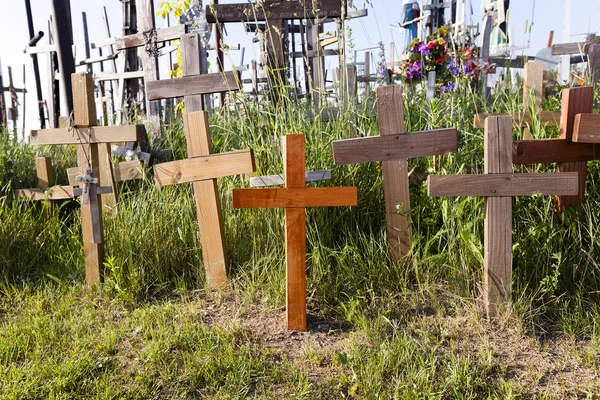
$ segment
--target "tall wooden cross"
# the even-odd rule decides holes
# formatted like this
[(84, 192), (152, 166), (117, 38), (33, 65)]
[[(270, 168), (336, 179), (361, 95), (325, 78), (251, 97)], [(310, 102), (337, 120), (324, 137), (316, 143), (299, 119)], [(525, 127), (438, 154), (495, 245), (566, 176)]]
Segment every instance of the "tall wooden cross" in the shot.
[(306, 316), (306, 207), (357, 206), (357, 187), (339, 187), (305, 188), (305, 135), (288, 135), (283, 137), (285, 181), (286, 188), (267, 188), (233, 189), (233, 208), (285, 208), (286, 234), (286, 307), (287, 329), (305, 331), (307, 327)]
[(466, 175), (428, 176), (428, 195), (436, 197), (443, 196), (486, 196), (485, 207), (484, 238), (484, 285), (483, 290), (485, 310), (488, 316), (493, 317), (498, 316), (506, 302), (510, 300), (512, 267), (512, 196), (529, 196), (538, 192), (544, 195), (575, 195), (578, 190), (578, 173), (549, 173), (513, 174), (511, 155), (512, 137), (512, 121), (510, 117), (488, 117), (485, 122), (484, 151), (484, 174)]
[(341, 165), (382, 161), (388, 241), (391, 255), (394, 260), (399, 260), (409, 253), (411, 246), (410, 221), (409, 213), (410, 209), (410, 195), (407, 159), (412, 158), (456, 152), (458, 148), (457, 133), (454, 128), (404, 134), (404, 128), (403, 101), (401, 85), (391, 85), (377, 87), (377, 102), (379, 118), (380, 136), (343, 140), (333, 142), (334, 164)]
[(220, 200), (216, 178), (224, 176), (254, 172), (253, 156), (250, 150), (211, 155), (212, 147), (207, 115), (203, 110), (203, 95), (212, 93), (238, 90), (237, 78), (234, 72), (208, 74), (200, 75), (200, 61), (199, 54), (201, 43), (197, 33), (184, 34), (181, 39), (184, 77), (150, 82), (147, 85), (147, 94), (151, 100), (184, 96), (186, 115), (184, 119), (188, 155), (189, 159), (160, 164), (154, 167), (156, 184), (160, 186), (170, 184), (193, 182), (194, 193), (207, 282), (209, 286), (216, 288), (223, 287), (227, 280), (226, 265), (227, 260)]
[[(32, 130), (30, 136), (30, 145), (44, 145), (71, 144), (78, 145), (78, 166), (86, 171), (80, 178), (83, 188), (80, 189), (84, 198), (81, 205), (82, 209), (82, 228), (86, 274), (86, 285), (91, 286), (102, 281), (104, 249), (101, 212), (102, 202), (100, 194), (105, 190), (98, 186), (98, 182), (103, 185), (100, 157), (104, 154), (110, 154), (107, 143), (113, 142), (132, 141), (142, 140), (143, 126), (128, 126), (96, 127), (97, 119), (94, 97), (94, 87), (92, 75), (83, 73), (72, 74), (73, 100), (73, 111), (74, 117), (72, 127), (59, 129)], [(105, 172), (110, 175), (110, 182), (114, 185), (112, 178), (112, 168)]]
[(562, 104), (560, 122), (560, 138), (514, 141), (512, 150), (513, 154), (512, 162), (516, 164), (557, 163), (557, 171), (562, 172), (576, 171), (580, 178), (579, 193), (573, 196), (557, 196), (556, 211), (562, 211), (566, 208), (583, 202), (587, 172), (587, 161), (600, 159), (600, 146), (595, 145), (600, 142), (600, 136), (597, 127), (600, 123), (600, 116), (592, 114), (593, 102), (593, 87), (576, 87), (562, 90)]

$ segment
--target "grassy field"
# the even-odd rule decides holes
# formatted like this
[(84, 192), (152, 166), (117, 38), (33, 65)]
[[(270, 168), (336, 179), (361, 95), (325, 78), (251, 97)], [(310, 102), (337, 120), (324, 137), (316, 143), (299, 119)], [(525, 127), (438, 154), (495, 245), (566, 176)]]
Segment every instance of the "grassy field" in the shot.
[[(359, 207), (309, 209), (307, 215), (309, 332), (286, 332), (283, 215), (281, 210), (232, 210), (230, 189), (247, 186), (244, 176), (220, 179), (231, 285), (226, 292), (209, 292), (205, 286), (195, 209), (190, 185), (155, 188), (150, 170), (144, 180), (120, 184), (121, 200), (117, 217), (105, 220), (106, 254), (106, 283), (92, 292), (83, 288), (83, 259), (78, 202), (62, 202), (51, 209), (15, 199), (14, 189), (36, 186), (33, 149), (4, 141), (0, 148), (0, 399), (186, 399), (190, 398), (325, 399), (523, 399), (600, 398), (600, 270), (597, 262), (600, 242), (600, 198), (596, 184), (600, 177), (597, 163), (590, 163), (586, 203), (559, 216), (553, 213), (553, 199), (537, 195), (513, 200), (514, 306), (500, 321), (485, 321), (479, 301), (482, 278), (483, 200), (479, 198), (429, 198), (419, 178), (410, 183), (414, 234), (412, 254), (403, 264), (392, 263), (387, 254), (381, 169), (377, 163), (333, 168), (331, 142), (336, 139), (378, 134), (377, 117), (366, 117), (375, 105), (370, 98), (364, 110), (350, 109), (333, 122), (311, 121), (305, 108), (284, 102), (281, 107), (257, 105), (240, 96), (234, 109), (210, 117), (215, 152), (253, 147), (259, 175), (282, 172), (280, 135), (300, 133), (307, 135), (307, 169), (333, 169), (333, 180), (310, 185), (356, 185), (359, 189)], [(471, 128), (476, 105), (480, 111), (518, 111), (521, 103), (520, 92), (507, 87), (499, 90), (485, 109), (467, 87), (428, 102), (418, 89), (405, 96), (405, 126), (410, 131), (456, 126), (459, 133), (459, 154), (411, 160), (412, 175), (482, 172), (483, 160), (483, 131)], [(74, 165), (74, 148), (50, 147), (34, 151), (54, 157), (59, 183), (66, 184), (66, 168)], [(154, 147), (173, 148), (175, 158), (185, 158), (185, 142), (180, 119)], [(557, 129), (533, 125), (533, 137), (557, 137)], [(559, 95), (545, 100), (544, 109), (558, 110)], [(529, 171), (554, 170), (551, 166), (528, 166)]]

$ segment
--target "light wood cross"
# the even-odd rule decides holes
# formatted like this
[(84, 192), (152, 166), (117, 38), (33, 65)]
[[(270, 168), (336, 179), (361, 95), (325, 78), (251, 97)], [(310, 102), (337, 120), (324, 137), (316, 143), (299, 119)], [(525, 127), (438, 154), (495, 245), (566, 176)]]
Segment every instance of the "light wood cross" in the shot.
[(203, 94), (234, 90), (238, 90), (237, 78), (233, 72), (200, 75), (199, 53), (201, 45), (200, 39), (197, 33), (183, 35), (181, 39), (184, 77), (147, 83), (147, 94), (152, 99), (184, 96), (186, 115), (184, 119), (184, 128), (186, 136), (188, 159), (167, 163), (159, 164), (154, 167), (156, 184), (161, 185), (192, 182), (194, 191), (207, 284), (214, 288), (222, 288), (227, 281), (226, 270), (227, 259), (224, 236), (220, 197), (216, 178), (224, 176), (254, 172), (255, 169), (251, 150), (211, 155), (212, 147), (207, 114), (203, 111)]
[(577, 87), (562, 90), (562, 104), (560, 122), (560, 138), (514, 141), (512, 163), (518, 164), (557, 163), (557, 171), (562, 172), (576, 171), (579, 175), (579, 193), (573, 196), (557, 196), (556, 211), (562, 211), (566, 208), (583, 202), (585, 191), (587, 171), (587, 162), (600, 159), (600, 146), (596, 145), (600, 140), (600, 116), (593, 113), (593, 87)]
[(306, 207), (357, 206), (357, 187), (339, 187), (305, 188), (305, 135), (288, 135), (283, 137), (285, 181), (286, 188), (267, 188), (233, 189), (233, 208), (285, 208), (286, 234), (286, 307), (287, 329), (305, 331), (307, 327), (306, 316)]
[(510, 117), (488, 117), (485, 123), (484, 150), (484, 174), (435, 176), (431, 174), (428, 178), (428, 195), (436, 197), (443, 196), (486, 196), (485, 207), (484, 238), (484, 280), (483, 293), (485, 310), (488, 316), (496, 318), (509, 300), (511, 292), (512, 260), (512, 196), (529, 196), (539, 192), (544, 195), (575, 195), (578, 190), (578, 180), (577, 173), (555, 173), (513, 174), (511, 158), (512, 134), (512, 121)]
[[(125, 126), (99, 127), (95, 126), (97, 122), (96, 108), (94, 100), (94, 87), (92, 75), (83, 73), (72, 74), (73, 98), (73, 124), (72, 128), (36, 130), (30, 132), (30, 144), (35, 146), (44, 145), (76, 144), (78, 152), (78, 165), (80, 169), (91, 168), (91, 173), (86, 178), (98, 178), (101, 186), (110, 187), (110, 191), (116, 191), (114, 183), (110, 161), (105, 164), (109, 168), (101, 169), (100, 157), (110, 157), (109, 142), (135, 141), (142, 140), (143, 126)], [(91, 286), (102, 280), (104, 248), (103, 241), (101, 209), (102, 205), (101, 193), (105, 190), (94, 184), (89, 184), (89, 203), (82, 203), (82, 229), (86, 270), (86, 285)], [(69, 187), (73, 195), (77, 195), (79, 189)]]
[(377, 101), (379, 120), (380, 136), (343, 140), (333, 142), (334, 164), (339, 165), (354, 164), (368, 162), (382, 162), (388, 242), (393, 260), (399, 260), (409, 253), (411, 247), (410, 218), (408, 214), (410, 210), (410, 195), (407, 159), (411, 158), (445, 154), (451, 152), (456, 152), (458, 148), (457, 135), (456, 129), (452, 128), (410, 133), (404, 133), (404, 122), (402, 90), (400, 85), (391, 85), (377, 87)]
[(221, 207), (216, 178), (254, 172), (255, 168), (252, 150), (248, 149), (217, 154), (212, 154), (212, 143), (210, 135), (208, 113), (204, 111), (187, 113), (184, 117), (185, 128), (189, 159), (158, 164), (154, 166), (155, 182), (157, 186), (163, 186), (189, 182), (193, 182), (196, 206), (207, 284), (213, 288), (223, 288), (227, 281), (226, 268), (227, 257), (224, 237)]

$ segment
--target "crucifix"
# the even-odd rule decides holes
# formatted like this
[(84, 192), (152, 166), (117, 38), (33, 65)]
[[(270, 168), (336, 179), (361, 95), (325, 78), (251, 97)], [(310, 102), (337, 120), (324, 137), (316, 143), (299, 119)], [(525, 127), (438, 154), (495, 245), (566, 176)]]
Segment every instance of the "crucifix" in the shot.
[(232, 72), (199, 75), (201, 71), (201, 41), (197, 32), (181, 36), (184, 77), (150, 82), (147, 85), (147, 95), (151, 100), (184, 96), (186, 114), (183, 119), (189, 159), (160, 164), (154, 167), (156, 184), (160, 186), (188, 182), (193, 182), (194, 193), (207, 282), (210, 287), (221, 288), (227, 283), (226, 266), (227, 259), (220, 199), (216, 178), (224, 176), (254, 172), (255, 167), (251, 150), (211, 155), (212, 145), (208, 123), (208, 115), (203, 109), (203, 95), (234, 90), (238, 90), (237, 75)]
[(430, 26), (430, 35), (437, 29), (445, 25), (445, 19), (444, 14), (445, 8), (450, 7), (451, 3), (440, 0), (431, 0), (430, 4), (426, 4), (423, 8), (425, 10), (429, 10), (431, 13), (431, 18), (427, 25)]
[(282, 138), (284, 153), (285, 188), (267, 188), (233, 189), (233, 208), (285, 208), (286, 234), (286, 317), (288, 330), (296, 330), (305, 331), (307, 327), (306, 316), (306, 207), (357, 206), (357, 187), (337, 187), (305, 188), (305, 135), (287, 135)]
[(267, 64), (270, 70), (271, 86), (281, 86), (286, 84), (286, 71), (287, 67), (285, 51), (285, 45), (287, 34), (284, 21), (295, 19), (318, 19), (332, 17), (341, 17), (345, 12), (345, 5), (339, 0), (316, 0), (311, 2), (300, 0), (283, 1), (273, 0), (267, 0), (263, 3), (215, 4), (206, 6), (206, 15), (208, 23), (253, 22), (266, 21), (264, 36), (266, 40), (265, 47), (267, 55)]
[(571, 196), (557, 196), (556, 211), (562, 211), (566, 208), (583, 202), (587, 172), (587, 162), (600, 159), (600, 146), (597, 146), (599, 136), (595, 134), (597, 125), (600, 121), (600, 116), (592, 114), (593, 104), (593, 87), (576, 87), (574, 88), (563, 89), (560, 123), (560, 138), (541, 139), (517, 141), (513, 142), (512, 157), (513, 164), (557, 163), (557, 171), (562, 172), (576, 171), (579, 175), (579, 193)]
[(92, 75), (83, 73), (72, 74), (74, 117), (70, 128), (35, 130), (30, 132), (30, 144), (35, 146), (44, 145), (73, 144), (78, 145), (78, 166), (84, 172), (80, 177), (83, 188), (71, 189), (74, 196), (87, 193), (81, 204), (82, 220), (82, 229), (86, 270), (86, 285), (91, 287), (102, 280), (104, 248), (101, 217), (102, 201), (101, 194), (106, 193), (109, 189), (103, 189), (105, 180), (111, 183), (108, 187), (111, 191), (115, 190), (110, 163), (108, 163), (108, 171), (102, 171), (100, 160), (103, 154), (110, 154), (107, 144), (111, 142), (134, 141), (141, 140), (143, 126), (128, 126), (96, 127), (97, 119), (94, 97), (94, 87)]
[[(187, 31), (185, 25), (176, 25), (169, 28), (159, 29), (155, 29), (154, 10), (154, 1), (142, 1), (137, 4), (137, 19), (138, 27), (141, 33), (120, 37), (115, 39), (115, 49), (118, 51), (145, 46), (140, 53), (142, 61), (144, 83), (148, 92), (147, 87), (150, 83), (159, 79), (158, 58), (158, 43), (166, 42), (177, 39)], [(152, 129), (152, 134), (154, 138), (161, 138), (160, 116), (161, 108), (159, 102), (153, 102), (146, 94), (146, 110)], [(119, 83), (119, 88), (120, 94), (124, 86), (124, 78)], [(117, 107), (122, 107), (122, 104), (117, 104)]]
[(513, 173), (511, 156), (512, 138), (512, 121), (510, 117), (488, 117), (485, 122), (484, 147), (484, 174), (462, 175), (429, 175), (428, 180), (428, 195), (433, 197), (450, 196), (482, 196), (486, 197), (485, 206), (484, 239), (484, 282), (483, 291), (485, 311), (489, 317), (497, 317), (510, 298), (512, 267), (512, 196), (530, 196), (538, 192), (544, 195), (576, 195), (578, 190), (578, 177), (576, 172), (562, 173), (529, 173), (517, 174)]
[(390, 85), (377, 87), (377, 103), (379, 119), (380, 136), (333, 141), (334, 164), (342, 165), (381, 161), (384, 186), (388, 242), (392, 259), (398, 261), (408, 254), (411, 248), (410, 212), (410, 198), (408, 168), (407, 158), (411, 158), (445, 154), (458, 151), (457, 133), (455, 128), (440, 129), (429, 131), (410, 133), (404, 133), (404, 118), (402, 90), (400, 85)]

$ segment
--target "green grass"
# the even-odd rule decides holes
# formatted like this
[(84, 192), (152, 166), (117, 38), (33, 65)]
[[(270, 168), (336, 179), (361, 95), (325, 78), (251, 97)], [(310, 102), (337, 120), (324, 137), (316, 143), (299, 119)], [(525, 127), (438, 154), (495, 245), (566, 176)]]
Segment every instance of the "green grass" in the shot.
[[(230, 290), (215, 294), (206, 289), (191, 185), (155, 188), (150, 170), (144, 180), (120, 184), (120, 209), (115, 218), (105, 219), (106, 281), (97, 291), (84, 291), (80, 219), (77, 202), (67, 202), (49, 209), (15, 199), (14, 189), (35, 186), (34, 149), (3, 142), (0, 151), (0, 399), (70, 398), (129, 399), (168, 398), (343, 398), (368, 399), (595, 398), (600, 394), (599, 361), (600, 284), (598, 263), (600, 229), (597, 163), (590, 163), (586, 203), (561, 216), (553, 214), (553, 199), (535, 196), (513, 200), (513, 309), (501, 321), (487, 322), (481, 314), (479, 289), (482, 281), (483, 200), (478, 198), (429, 198), (424, 184), (411, 183), (413, 247), (410, 259), (400, 265), (390, 261), (386, 244), (381, 167), (376, 163), (333, 168), (330, 142), (343, 137), (378, 135), (377, 119), (353, 108), (332, 122), (311, 121), (305, 108), (286, 102), (287, 108), (253, 103), (240, 96), (233, 110), (210, 116), (215, 153), (252, 146), (259, 174), (282, 173), (280, 135), (301, 133), (307, 136), (307, 170), (332, 168), (333, 181), (310, 184), (320, 186), (357, 185), (360, 191), (358, 208), (314, 208), (307, 212), (309, 333), (288, 333), (284, 327), (285, 280), (283, 211), (279, 210), (232, 210), (230, 189), (247, 185), (243, 176), (219, 179), (229, 260)], [(428, 102), (418, 90), (405, 98), (405, 126), (410, 132), (449, 126), (458, 128), (460, 153), (412, 160), (409, 167), (437, 174), (467, 173), (467, 168), (483, 165), (483, 132), (470, 127), (475, 111), (512, 111), (520, 109), (519, 92), (503, 87), (485, 108), (467, 88)], [(176, 158), (185, 158), (185, 141), (180, 120), (175, 121), (159, 146), (172, 148)], [(59, 183), (66, 184), (65, 169), (74, 163), (73, 148), (40, 148), (57, 163)], [(533, 125), (533, 137), (553, 137), (557, 131)], [(560, 107), (559, 97), (544, 101), (547, 109)], [(552, 170), (554, 166), (538, 166), (532, 170)], [(319, 331), (325, 323), (331, 328), (327, 333)]]

